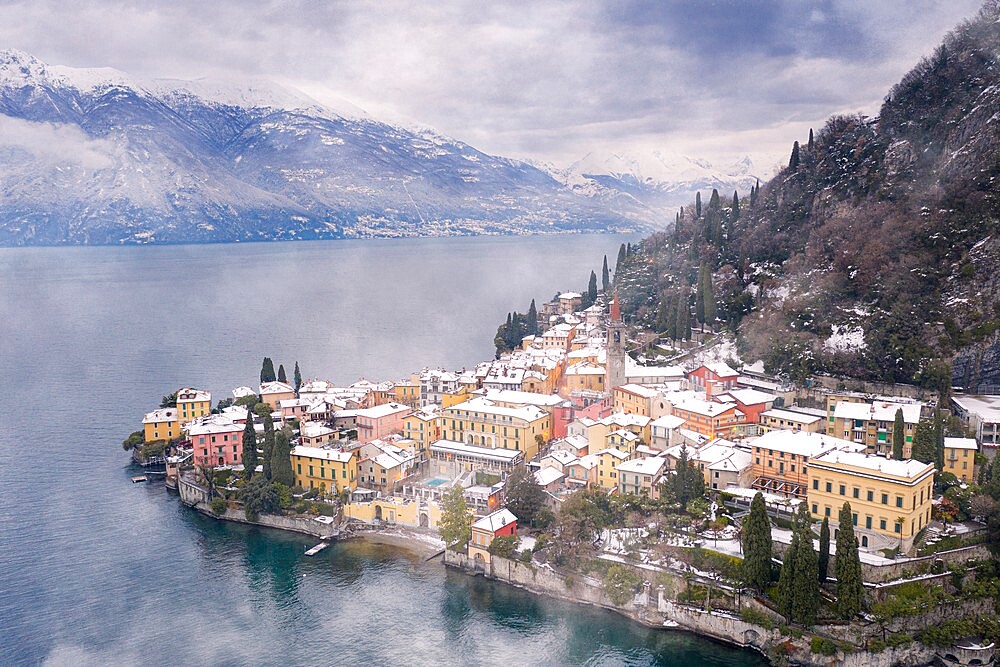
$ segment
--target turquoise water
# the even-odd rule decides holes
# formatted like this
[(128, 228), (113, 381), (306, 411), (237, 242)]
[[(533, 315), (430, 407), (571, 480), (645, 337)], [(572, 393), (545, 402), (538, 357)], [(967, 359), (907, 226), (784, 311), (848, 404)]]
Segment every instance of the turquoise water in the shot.
[(436, 478), (422, 483), (426, 486), (435, 487), (448, 482), (448, 480), (440, 478)]
[(120, 442), (163, 395), (182, 385), (206, 387), (218, 398), (235, 386), (255, 383), (264, 354), (290, 369), (297, 359), (304, 374), (349, 383), (360, 376), (394, 379), (426, 365), (467, 366), (491, 356), (494, 331), (507, 312), (561, 289), (580, 288), (605, 253), (615, 256), (619, 238), (574, 236), (554, 238), (450, 239), (136, 248), (0, 249), (0, 378), (4, 387), (0, 408), (0, 665), (59, 665), (596, 664), (757, 665), (760, 658), (689, 635), (647, 630), (603, 611), (541, 599), (509, 587), (444, 571), (404, 550), (359, 542), (333, 545), (313, 558), (303, 554), (314, 541), (283, 533), (216, 522), (184, 508), (157, 483), (135, 484)]

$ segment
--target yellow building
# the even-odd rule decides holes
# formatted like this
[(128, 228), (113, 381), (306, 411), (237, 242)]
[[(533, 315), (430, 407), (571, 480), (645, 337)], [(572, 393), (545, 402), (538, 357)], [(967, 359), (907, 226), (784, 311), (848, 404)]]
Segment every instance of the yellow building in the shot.
[(428, 406), (412, 413), (403, 418), (402, 434), (405, 438), (416, 442), (420, 450), (426, 452), (431, 444), (441, 439), (441, 416), (437, 410), (436, 406), (432, 407)]
[(829, 517), (832, 529), (836, 530), (838, 513), (845, 502), (850, 503), (856, 532), (861, 550), (875, 551), (899, 547), (904, 554), (911, 551), (915, 535), (927, 525), (931, 519), (934, 466), (914, 460), (893, 460), (880, 456), (858, 452), (831, 451), (809, 460), (809, 485), (807, 499), (813, 516), (819, 519)]
[(606, 371), (604, 366), (590, 362), (582, 362), (566, 368), (564, 376), (564, 383), (565, 391), (571, 394), (576, 392), (585, 391), (601, 393), (605, 391), (605, 377)]
[(197, 418), (211, 413), (211, 394), (207, 391), (190, 388), (182, 388), (177, 391), (177, 417), (181, 426)]
[(148, 443), (161, 440), (172, 440), (180, 436), (180, 426), (176, 408), (163, 408), (146, 414), (143, 419), (143, 425), (144, 441)]
[(415, 376), (406, 380), (402, 380), (396, 383), (393, 389), (394, 402), (409, 406), (414, 409), (420, 407), (420, 386), (419, 379)]
[(637, 448), (642, 441), (640, 437), (631, 431), (623, 429), (610, 432), (606, 437), (606, 448), (613, 448), (628, 454), (630, 458), (634, 456)]
[(977, 479), (975, 458), (978, 451), (977, 441), (973, 438), (951, 437), (945, 437), (943, 451), (943, 472), (950, 472), (963, 482), (975, 481)]
[(807, 414), (779, 408), (773, 408), (760, 413), (760, 423), (762, 431), (773, 430), (777, 429), (821, 433), (826, 433), (826, 426), (824, 418), (818, 415)]
[(627, 384), (613, 388), (613, 412), (618, 413), (625, 413), (634, 414), (651, 417), (652, 403), (659, 394), (658, 390), (635, 384)]
[(505, 407), (483, 397), (478, 397), (441, 410), (442, 439), (459, 442), (481, 447), (509, 449), (523, 452), (525, 461), (533, 458), (538, 453), (538, 438), (547, 443), (551, 436), (551, 419), (548, 413), (534, 405), (515, 408)]
[(295, 391), (289, 384), (278, 381), (261, 383), (260, 388), (260, 400), (271, 408), (272, 411), (280, 409), (280, 404), (282, 400), (289, 400), (295, 398)]
[(837, 404), (841, 402), (854, 403), (863, 403), (867, 402), (867, 396), (853, 392), (835, 392), (826, 395), (826, 407), (827, 419), (824, 432), (828, 435), (836, 436), (835, 416), (834, 415)]
[(442, 393), (442, 407), (447, 408), (470, 399), (471, 392), (467, 385), (460, 385), (453, 391), (447, 391)]
[(603, 489), (609, 490), (614, 490), (619, 487), (617, 469), (620, 464), (630, 459), (628, 454), (617, 449), (609, 448), (600, 451), (595, 454), (597, 461), (597, 476), (596, 483)]
[(435, 528), (439, 525), (442, 513), (439, 505), (433, 501), (424, 501), (394, 496), (388, 496), (369, 501), (357, 502), (353, 501), (344, 506), (344, 514), (345, 518), (371, 523), (376, 521), (413, 527), (430, 528)]
[(296, 485), (306, 489), (325, 489), (326, 493), (340, 492), (345, 489), (352, 490), (357, 487), (357, 461), (356, 452), (315, 447), (297, 446), (291, 450), (291, 461)]
[(468, 547), (468, 555), (475, 561), (488, 565), (491, 561), (491, 554), (489, 550), (493, 540), (498, 537), (516, 537), (516, 516), (505, 507), (477, 520), (471, 524), (471, 535)]

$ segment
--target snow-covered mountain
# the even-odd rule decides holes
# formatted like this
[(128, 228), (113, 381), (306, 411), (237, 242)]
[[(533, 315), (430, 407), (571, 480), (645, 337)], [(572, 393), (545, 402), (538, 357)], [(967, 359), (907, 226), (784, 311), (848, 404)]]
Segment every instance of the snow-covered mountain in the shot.
[(706, 161), (678, 154), (653, 150), (645, 153), (588, 154), (567, 167), (562, 168), (547, 164), (537, 165), (576, 193), (605, 203), (611, 210), (632, 219), (641, 220), (652, 226), (662, 226), (673, 219), (678, 207), (690, 204), (698, 191), (708, 194), (715, 188), (722, 194), (731, 196), (732, 191), (748, 193), (751, 186), (771, 175), (769, 171), (759, 169), (747, 155), (730, 164), (719, 167)]
[(466, 144), (429, 131), (411, 130), (381, 122), (348, 105), (334, 109), (265, 80), (238, 85), (208, 81), (139, 81), (118, 70), (50, 66), (21, 51), (1, 51), (0, 62), (0, 245), (163, 243), (380, 236), (535, 233), (630, 230), (641, 226), (641, 219), (618, 212), (603, 199), (573, 190), (533, 165), (484, 153)]

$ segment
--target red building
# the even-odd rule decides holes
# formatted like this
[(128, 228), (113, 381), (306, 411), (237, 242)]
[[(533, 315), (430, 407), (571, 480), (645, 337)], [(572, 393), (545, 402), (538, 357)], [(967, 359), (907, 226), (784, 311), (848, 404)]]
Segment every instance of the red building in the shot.
[(712, 362), (700, 366), (686, 375), (691, 389), (697, 391), (704, 391), (706, 395), (706, 400), (712, 400), (714, 396), (736, 388), (738, 373), (723, 362)]
[(471, 530), (471, 537), (468, 547), (469, 556), (477, 562), (481, 561), (484, 565), (490, 563), (491, 559), (489, 548), (496, 537), (511, 536), (516, 536), (516, 516), (504, 507), (472, 523)]
[(202, 423), (192, 422), (188, 428), (188, 434), (193, 450), (193, 462), (195, 466), (204, 466), (209, 467), (240, 464), (242, 460), (242, 436), (245, 424), (208, 420)]
[(752, 389), (734, 389), (719, 396), (720, 400), (731, 401), (736, 403), (738, 409), (743, 412), (747, 423), (759, 423), (761, 413), (771, 409), (777, 396)]

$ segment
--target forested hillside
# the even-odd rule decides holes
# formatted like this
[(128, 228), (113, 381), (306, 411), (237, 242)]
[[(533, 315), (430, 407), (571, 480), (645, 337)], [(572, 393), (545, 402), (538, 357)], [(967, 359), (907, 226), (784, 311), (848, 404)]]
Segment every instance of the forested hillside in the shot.
[[(716, 326), (738, 330), (741, 350), (747, 358), (763, 358), (768, 367), (800, 377), (812, 372), (825, 372), (938, 387), (952, 372), (954, 384), (986, 390), (1000, 384), (1000, 232), (1000, 65), (1000, 2), (989, 2), (975, 19), (959, 26), (889, 92), (877, 118), (839, 115), (792, 146), (788, 167), (751, 193), (713, 194), (704, 206), (700, 200), (678, 213), (671, 231), (650, 236), (627, 258), (615, 280), (629, 316), (676, 336), (676, 310), (681, 303)], [(718, 303), (714, 313), (705, 313), (704, 295)], [(706, 290), (704, 273), (712, 274)]]

